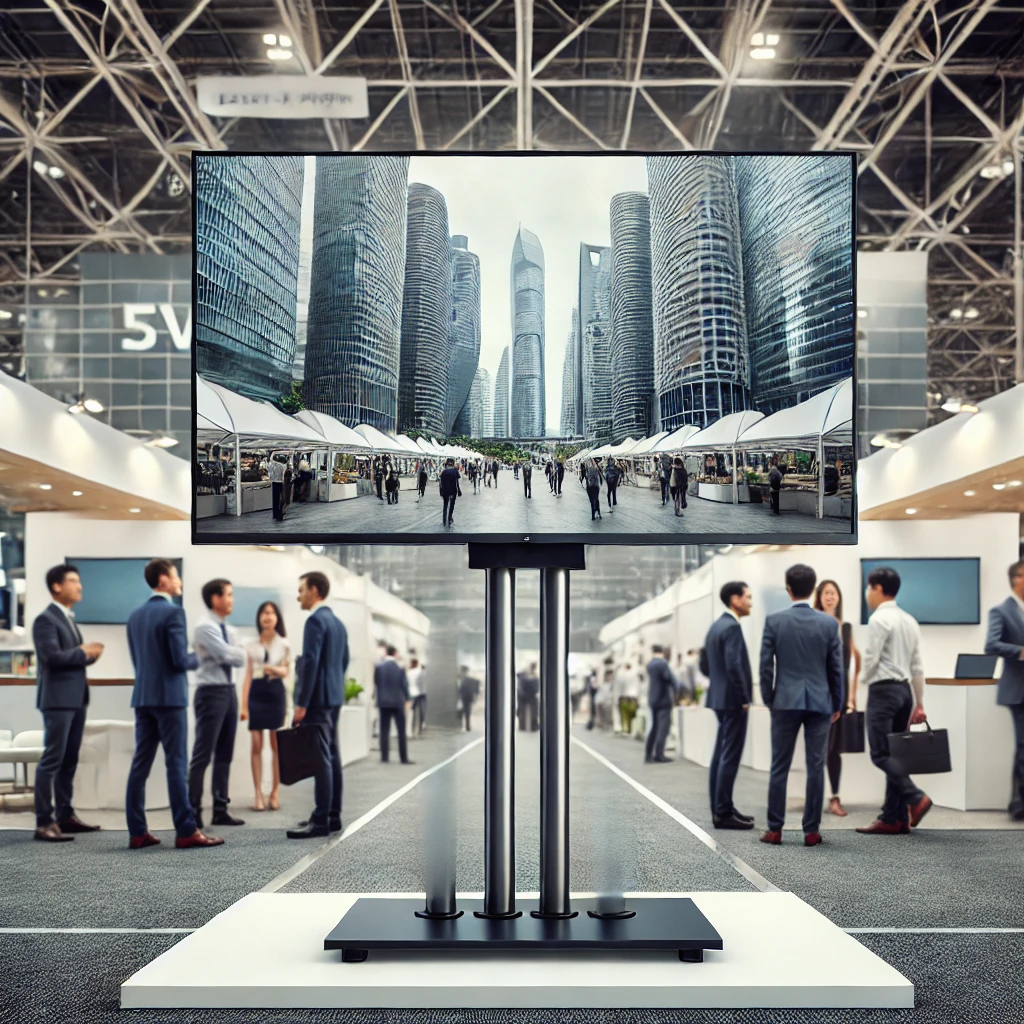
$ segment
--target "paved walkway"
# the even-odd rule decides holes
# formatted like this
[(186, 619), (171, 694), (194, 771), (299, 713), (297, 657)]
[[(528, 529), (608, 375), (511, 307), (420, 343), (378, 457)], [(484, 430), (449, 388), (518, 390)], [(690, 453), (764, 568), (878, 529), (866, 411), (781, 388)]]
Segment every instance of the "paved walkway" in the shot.
[(797, 513), (772, 514), (767, 505), (732, 505), (691, 497), (683, 516), (675, 517), (671, 503), (662, 506), (659, 492), (643, 487), (619, 486), (617, 505), (609, 512), (606, 489), (602, 489), (602, 519), (592, 521), (588, 496), (577, 477), (566, 476), (561, 496), (552, 495), (543, 474), (534, 472), (532, 498), (526, 499), (522, 482), (508, 470), (499, 474), (497, 487), (481, 487), (476, 494), (467, 480), (462, 481), (462, 497), (457, 500), (452, 530), (441, 526), (442, 504), (436, 481), (431, 481), (422, 501), (408, 480), (396, 506), (370, 495), (332, 503), (292, 504), (283, 523), (275, 523), (270, 511), (253, 512), (241, 517), (222, 516), (198, 521), (200, 534), (330, 535), (335, 534), (430, 535), (446, 533), (479, 535), (516, 534), (537, 538), (546, 535), (591, 534), (596, 538), (611, 534), (655, 535), (660, 534), (699, 535), (703, 537), (768, 537), (778, 534), (848, 534), (850, 520), (840, 517), (815, 518)]

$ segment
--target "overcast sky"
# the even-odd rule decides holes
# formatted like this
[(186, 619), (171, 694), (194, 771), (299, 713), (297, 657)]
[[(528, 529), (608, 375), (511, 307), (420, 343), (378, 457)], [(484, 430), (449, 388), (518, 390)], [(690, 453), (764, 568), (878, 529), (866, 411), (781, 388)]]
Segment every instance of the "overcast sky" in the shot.
[(579, 244), (610, 245), (609, 207), (612, 196), (622, 191), (647, 191), (646, 165), (642, 157), (581, 155), (577, 156), (412, 156), (408, 181), (432, 185), (446, 197), (450, 234), (468, 235), (469, 249), (480, 257), (481, 273), (482, 337), (480, 363), (495, 379), (503, 348), (511, 343), (510, 263), (513, 245), (520, 223), (539, 237), (545, 254), (546, 422), (549, 431), (560, 429), (562, 365), (578, 284)]

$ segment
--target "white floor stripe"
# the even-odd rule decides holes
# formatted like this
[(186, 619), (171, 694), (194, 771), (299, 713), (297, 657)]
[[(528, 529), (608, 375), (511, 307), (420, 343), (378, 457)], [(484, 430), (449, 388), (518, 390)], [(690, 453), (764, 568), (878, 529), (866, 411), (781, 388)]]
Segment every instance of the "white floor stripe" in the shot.
[(371, 822), (403, 796), (424, 780), (450, 764), (464, 754), (482, 744), (485, 740), (481, 737), (467, 744), (450, 757), (428, 769), (397, 790), (347, 827), (339, 834), (267, 883), (260, 891), (266, 893), (277, 892), (307, 870), (340, 843)]
[(735, 870), (761, 892), (778, 892), (782, 890), (775, 886), (754, 869), (723, 847), (710, 835), (699, 826), (663, 799), (630, 776), (607, 758), (574, 736), (571, 740), (628, 784), (643, 796), (681, 825)]

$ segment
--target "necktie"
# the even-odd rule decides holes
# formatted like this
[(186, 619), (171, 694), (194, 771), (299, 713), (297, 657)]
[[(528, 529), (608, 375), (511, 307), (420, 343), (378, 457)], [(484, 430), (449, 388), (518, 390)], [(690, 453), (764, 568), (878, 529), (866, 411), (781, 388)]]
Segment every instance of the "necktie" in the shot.
[[(226, 675), (228, 683), (233, 683), (232, 667), (226, 663), (221, 665)], [(227, 623), (221, 622), (220, 627), (225, 644), (230, 644), (226, 624)]]
[(73, 613), (69, 613), (68, 617), (76, 638), (79, 644), (82, 644), (84, 641), (76, 622)]

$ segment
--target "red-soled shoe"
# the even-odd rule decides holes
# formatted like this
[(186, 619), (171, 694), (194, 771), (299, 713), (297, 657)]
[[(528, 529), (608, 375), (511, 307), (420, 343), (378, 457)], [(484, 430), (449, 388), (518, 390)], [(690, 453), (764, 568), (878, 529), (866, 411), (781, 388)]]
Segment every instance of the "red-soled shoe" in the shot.
[(148, 832), (140, 836), (130, 836), (129, 848), (134, 850), (161, 844), (161, 840)]
[(926, 814), (931, 808), (933, 804), (932, 800), (925, 794), (921, 800), (908, 808), (909, 814), (909, 823), (912, 828), (917, 826)]
[(806, 833), (804, 837), (804, 844), (808, 847), (812, 847), (820, 844), (823, 842), (823, 838), (821, 834), (817, 832)]
[(198, 829), (191, 836), (185, 837), (176, 837), (175, 843), (176, 849), (182, 849), (219, 846), (224, 844), (224, 840), (220, 838), (206, 835)]
[(775, 845), (781, 845), (782, 841), (782, 831), (777, 831), (769, 830), (764, 832), (760, 838), (760, 842)]

